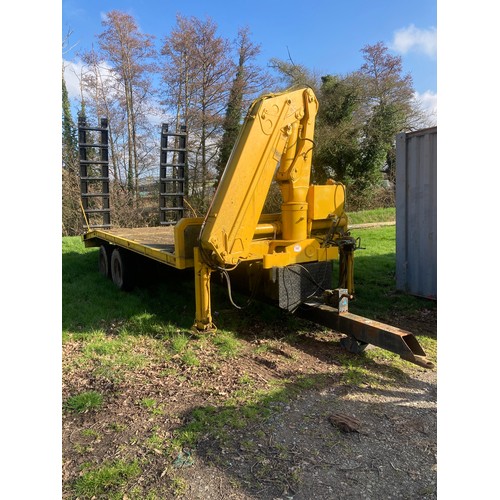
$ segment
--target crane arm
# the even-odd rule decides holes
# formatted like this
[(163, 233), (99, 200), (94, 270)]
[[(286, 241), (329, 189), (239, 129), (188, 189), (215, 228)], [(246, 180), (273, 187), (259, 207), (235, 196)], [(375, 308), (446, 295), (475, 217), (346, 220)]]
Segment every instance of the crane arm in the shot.
[[(307, 205), (306, 200), (310, 177), (314, 124), (318, 106), (316, 97), (311, 89), (302, 89), (276, 94), (268, 94), (256, 100), (250, 107), (201, 230), (200, 243), (204, 253), (219, 265), (235, 264), (241, 259), (248, 258), (251, 244), (273, 177), (278, 181), (283, 196), (282, 217), (283, 238), (292, 240), (307, 238)], [(288, 214), (299, 210), (303, 211), (305, 206), (304, 223), (298, 233)]]

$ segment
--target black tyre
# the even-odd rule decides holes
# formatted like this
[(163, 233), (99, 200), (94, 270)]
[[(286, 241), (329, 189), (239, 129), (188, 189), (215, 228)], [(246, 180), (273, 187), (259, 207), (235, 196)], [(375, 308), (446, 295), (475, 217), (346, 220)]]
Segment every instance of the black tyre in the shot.
[(368, 344), (349, 336), (348, 336), (341, 339), (340, 342), (341, 346), (349, 352), (356, 354), (360, 354), (365, 351)]
[(111, 248), (107, 245), (102, 245), (100, 246), (98, 259), (99, 273), (107, 278), (111, 277)]
[(115, 247), (111, 255), (111, 276), (114, 284), (121, 290), (127, 291), (133, 288), (133, 279), (132, 275), (133, 269), (130, 261), (130, 257), (126, 251)]

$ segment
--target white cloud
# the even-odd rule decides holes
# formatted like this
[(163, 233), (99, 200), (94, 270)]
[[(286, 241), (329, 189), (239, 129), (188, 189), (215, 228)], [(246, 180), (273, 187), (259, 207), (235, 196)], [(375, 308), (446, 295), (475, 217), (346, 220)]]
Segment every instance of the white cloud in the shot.
[[(84, 63), (80, 60), (71, 61), (63, 60), (64, 70), (64, 75), (70, 100), (81, 100), (80, 81), (85, 73), (90, 68), (85, 67)], [(111, 77), (111, 70), (110, 65), (105, 62), (101, 62), (99, 66), (101, 77), (104, 81)]]
[(428, 90), (423, 93), (415, 92), (414, 99), (419, 103), (421, 108), (426, 114), (428, 118), (425, 125), (428, 126), (433, 126), (437, 125), (437, 93)]
[(75, 61), (77, 62), (63, 60), (64, 70), (64, 76), (70, 100), (77, 99), (79, 100), (81, 95), (80, 90), (80, 81), (83, 67), (83, 63), (80, 61)]
[(436, 57), (437, 39), (437, 30), (433, 27), (424, 30), (417, 28), (412, 24), (409, 26), (396, 31), (390, 48), (400, 53), (405, 54), (411, 51), (423, 53), (431, 57)]

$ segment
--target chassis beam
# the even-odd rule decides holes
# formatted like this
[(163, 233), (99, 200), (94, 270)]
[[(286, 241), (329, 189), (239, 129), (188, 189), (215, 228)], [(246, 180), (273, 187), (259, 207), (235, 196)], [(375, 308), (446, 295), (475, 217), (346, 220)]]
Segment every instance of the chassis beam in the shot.
[(347, 312), (340, 312), (337, 308), (318, 302), (308, 302), (300, 307), (294, 314), (310, 321), (347, 335), (363, 343), (373, 345), (397, 354), (403, 359), (425, 368), (434, 368), (433, 364), (425, 358), (426, 354), (412, 333), (402, 329)]

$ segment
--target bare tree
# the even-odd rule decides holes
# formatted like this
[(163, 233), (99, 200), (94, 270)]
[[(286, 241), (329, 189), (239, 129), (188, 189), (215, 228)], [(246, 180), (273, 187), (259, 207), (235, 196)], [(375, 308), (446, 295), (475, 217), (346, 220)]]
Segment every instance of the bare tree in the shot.
[(119, 153), (120, 146), (120, 142), (119, 138), (123, 129), (124, 118), (115, 90), (115, 83), (108, 64), (96, 50), (94, 48), (81, 54), (82, 60), (85, 65), (80, 78), (81, 93), (82, 93), (81, 99), (89, 106), (93, 116), (97, 118), (102, 117), (108, 117), (109, 138), (109, 142), (113, 179), (119, 184), (123, 184), (122, 172), (126, 172), (126, 166), (123, 162), (125, 156)]
[(196, 34), (194, 24), (188, 19), (177, 15), (177, 25), (169, 36), (165, 37), (161, 52), (163, 57), (161, 70), (164, 89), (163, 93), (164, 99), (162, 103), (168, 110), (172, 110), (175, 117), (175, 127), (178, 132), (181, 124), (186, 125), (190, 128), (191, 122), (190, 111), (194, 96), (194, 86), (195, 80), (194, 75), (197, 71), (195, 58), (191, 48), (191, 41), (194, 40)]
[(148, 108), (148, 101), (152, 94), (152, 86), (151, 73), (156, 70), (155, 62), (156, 52), (153, 42), (153, 36), (141, 33), (133, 17), (126, 13), (114, 10), (107, 14), (105, 19), (102, 23), (104, 30), (98, 37), (101, 56), (109, 63), (110, 71), (114, 76), (116, 94), (125, 111), (127, 155), (127, 188), (137, 196), (138, 190), (138, 181), (140, 172), (139, 131)]
[(388, 49), (381, 41), (373, 45), (367, 45), (361, 50), (365, 62), (357, 72), (363, 80), (366, 99), (365, 104), (371, 108), (378, 107), (382, 108), (392, 106), (400, 113), (400, 119), (395, 121), (402, 127), (401, 121), (408, 121), (412, 115), (414, 91), (412, 78), (410, 74), (403, 74), (402, 61), (401, 56), (393, 56), (389, 54)]
[(177, 124), (184, 122), (189, 129), (190, 169), (190, 193), (192, 204), (198, 210), (205, 211), (210, 194), (210, 189), (215, 181), (215, 170), (218, 151), (218, 140), (221, 130), (226, 102), (235, 68), (230, 59), (230, 46), (228, 41), (217, 35), (217, 25), (209, 18), (203, 21), (195, 17), (186, 18), (178, 14), (177, 26), (164, 41), (162, 51), (164, 62), (162, 71), (166, 97), (164, 102), (174, 110)]

